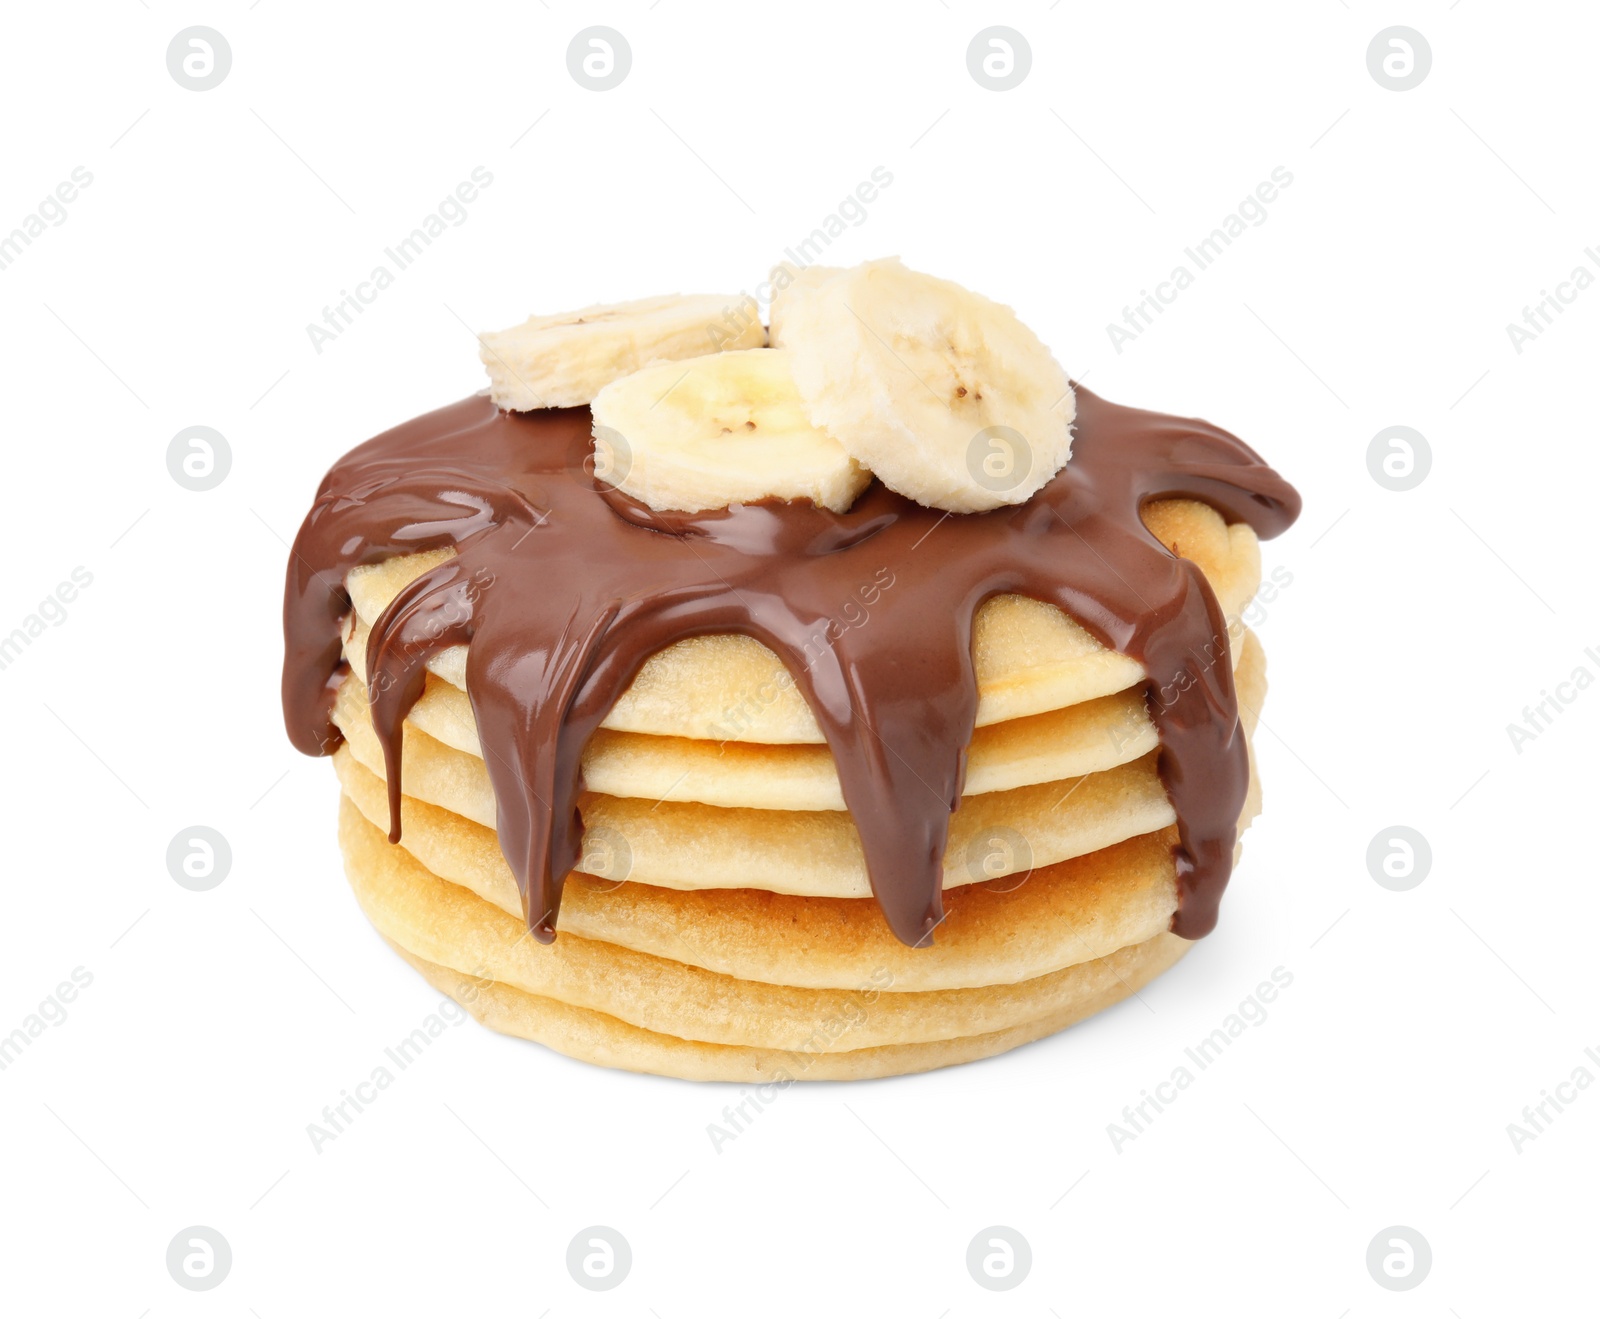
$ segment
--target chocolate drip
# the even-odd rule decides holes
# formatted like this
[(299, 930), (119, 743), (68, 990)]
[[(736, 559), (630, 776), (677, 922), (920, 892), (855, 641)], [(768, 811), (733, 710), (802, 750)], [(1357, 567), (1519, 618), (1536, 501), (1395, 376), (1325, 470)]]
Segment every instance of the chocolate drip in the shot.
[(987, 598), (1011, 591), (1059, 606), (1110, 648), (1137, 658), (1149, 673), (1147, 705), (1162, 742), (1158, 767), (1179, 821), (1177, 934), (1194, 939), (1211, 931), (1228, 874), (1249, 774), (1221, 609), (1198, 567), (1164, 548), (1140, 521), (1144, 503), (1169, 497), (1201, 500), (1270, 538), (1297, 517), (1300, 497), (1245, 444), (1209, 424), (1122, 408), (1079, 388), (1075, 449), (1067, 468), (1022, 507), (951, 516), (913, 504), (875, 483), (846, 514), (772, 501), (699, 514), (654, 512), (593, 478), (587, 408), (508, 415), (478, 396), (414, 420), (353, 450), (330, 471), (293, 548), (286, 591), (284, 705), (290, 739), (307, 754), (328, 754), (341, 740), (331, 720), (349, 568), (444, 545), (459, 553), (403, 589), (372, 627), (367, 654), (373, 721), (385, 755), (393, 842), (399, 838), (403, 720), (423, 690), (426, 661), (445, 648), (468, 641), (467, 684), (497, 802), (499, 837), (536, 937), (553, 939), (562, 883), (581, 855), (581, 753), (648, 656), (687, 636), (742, 632), (779, 655), (813, 710), (834, 756), (845, 800), (860, 835), (873, 892), (896, 936), (909, 945), (925, 944), (942, 917), (942, 877), (949, 818), (960, 799), (978, 699), (971, 649), (974, 616)]

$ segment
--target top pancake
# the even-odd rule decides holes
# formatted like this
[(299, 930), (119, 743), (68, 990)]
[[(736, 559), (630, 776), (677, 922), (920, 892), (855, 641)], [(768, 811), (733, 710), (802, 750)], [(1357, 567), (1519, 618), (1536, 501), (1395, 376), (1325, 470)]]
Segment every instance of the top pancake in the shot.
[[(826, 741), (811, 710), (779, 657), (762, 643), (741, 635), (719, 635), (681, 640), (650, 657), (603, 722), (604, 729), (724, 743), (820, 744)], [(1124, 691), (1147, 677), (1139, 662), (1108, 649), (1055, 606), (1017, 595), (1000, 595), (986, 602), (975, 619), (973, 653), (979, 692), (977, 727), (1043, 714)], [(1143, 516), (1152, 533), (1172, 552), (1195, 562), (1206, 576), (1231, 626), (1260, 585), (1259, 546), (1254, 532), (1244, 524), (1227, 525), (1215, 510), (1198, 502), (1172, 500), (1148, 504)], [(364, 654), (366, 631), (404, 586), (454, 553), (446, 548), (353, 570), (346, 579), (354, 606), (349, 649)], [(466, 647), (455, 646), (433, 657), (427, 668), (450, 686), (466, 691)], [(430, 731), (463, 750), (476, 750), (440, 733), (444, 713)], [(880, 625), (875, 618), (854, 625)]]

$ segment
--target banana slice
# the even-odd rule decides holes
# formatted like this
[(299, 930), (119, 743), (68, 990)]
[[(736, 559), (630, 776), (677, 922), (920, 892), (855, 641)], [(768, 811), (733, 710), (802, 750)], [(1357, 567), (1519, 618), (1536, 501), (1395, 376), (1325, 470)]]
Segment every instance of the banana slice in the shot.
[(846, 511), (872, 477), (835, 440), (811, 424), (794, 383), (790, 353), (765, 348), (723, 352), (680, 361), (658, 362), (608, 385), (592, 400), (597, 474), (653, 508), (694, 512), (769, 498), (810, 501), (837, 512)]
[(815, 291), (824, 281), (843, 272), (843, 268), (816, 265), (801, 267), (785, 260), (774, 266), (769, 277), (769, 282), (772, 292), (769, 310), (769, 341), (774, 348), (787, 347), (782, 338), (783, 318), (791, 295), (804, 295)]
[(825, 279), (798, 280), (784, 293), (782, 341), (792, 355), (795, 380), (811, 419), (894, 491), (926, 505), (954, 512), (969, 512), (1022, 503), (1054, 476), (1070, 456), (1075, 400), (1066, 374), (1043, 344), (1009, 309), (951, 282), (914, 272), (893, 258), (866, 263)]
[(519, 326), (480, 335), (480, 358), (489, 373), (493, 401), (503, 409), (517, 411), (585, 405), (608, 384), (656, 360), (693, 358), (709, 352), (754, 348), (765, 344), (765, 332), (752, 299), (742, 295), (670, 295), (624, 303), (592, 306), (577, 311), (531, 318)]

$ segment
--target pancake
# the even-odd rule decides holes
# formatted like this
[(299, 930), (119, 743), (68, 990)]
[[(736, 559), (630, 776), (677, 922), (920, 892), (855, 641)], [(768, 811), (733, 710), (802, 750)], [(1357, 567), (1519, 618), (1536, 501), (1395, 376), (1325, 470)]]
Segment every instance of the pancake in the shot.
[[(591, 738), (582, 759), (585, 784), (601, 794), (765, 809), (845, 810), (845, 803), (833, 760), (827, 746), (707, 740), (601, 729)], [(965, 795), (971, 796), (1082, 775), (1127, 763), (1154, 749), (1159, 740), (1147, 713), (1142, 685), (1064, 709), (1019, 718), (977, 729), (970, 747)], [(468, 695), (430, 673), (422, 696), (407, 716), (406, 723), (452, 749), (481, 759), (483, 753)], [(347, 642), (344, 655), (359, 683), (365, 677), (364, 631)]]
[[(675, 889), (745, 887), (756, 881), (774, 891), (822, 897), (863, 898), (871, 894), (859, 833), (848, 812), (744, 809), (584, 794), (578, 810), (591, 836), (626, 840), (627, 874), (615, 874), (607, 859), (601, 877), (630, 878)], [(1104, 773), (967, 799), (952, 816), (944, 866), (944, 887), (982, 881), (1081, 855), (1174, 823), (1175, 815), (1157, 774), (1155, 752), (1138, 761)], [(483, 762), (450, 749), (418, 732), (406, 736), (402, 756), (402, 779), (406, 793), (490, 828), (497, 824), (496, 800)], [(374, 775), (385, 777), (382, 753), (365, 712), (347, 682), (334, 713), (351, 755)], [(989, 844), (998, 829), (1026, 841), (1026, 846), (996, 851)], [(592, 873), (595, 857), (587, 856), (578, 866)]]
[[(724, 634), (683, 639), (651, 656), (602, 722), (603, 729), (722, 742), (822, 744), (825, 740), (815, 717), (777, 655), (759, 642), (744, 636)], [(1147, 677), (1138, 661), (1109, 650), (1055, 606), (1018, 595), (999, 595), (980, 607), (974, 624), (973, 653), (979, 692), (977, 727), (1067, 708), (1132, 688)], [(1248, 524), (1227, 524), (1214, 509), (1194, 501), (1164, 500), (1145, 506), (1143, 519), (1163, 545), (1200, 565), (1232, 628), (1260, 584), (1260, 544)], [(364, 657), (367, 630), (404, 586), (453, 556), (449, 549), (404, 556), (352, 570), (346, 580), (355, 614), (350, 649)], [(428, 670), (459, 691), (466, 691), (466, 647), (453, 645), (429, 659)], [(430, 732), (468, 751), (466, 726), (457, 713), (453, 738), (445, 714)]]
[(689, 1080), (786, 1086), (797, 1081), (837, 1081), (871, 1079), (921, 1072), (993, 1056), (1054, 1034), (1136, 993), (1182, 957), (1190, 945), (1172, 934), (1164, 934), (1076, 970), (1074, 999), (1051, 1016), (992, 1034), (933, 1042), (825, 1052), (808, 1049), (804, 1041), (790, 1050), (765, 1050), (692, 1041), (642, 1030), (595, 1011), (576, 1008), (497, 983), (474, 980), (469, 973), (431, 963), (397, 946), (396, 951), (434, 987), (464, 1006), (478, 1021), (494, 1031), (538, 1042), (567, 1056), (598, 1065)]

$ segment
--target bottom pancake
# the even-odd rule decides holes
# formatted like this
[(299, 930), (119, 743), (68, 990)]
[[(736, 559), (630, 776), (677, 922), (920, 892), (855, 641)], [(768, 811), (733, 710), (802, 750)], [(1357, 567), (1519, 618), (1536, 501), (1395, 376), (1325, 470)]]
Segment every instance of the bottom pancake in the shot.
[(1163, 934), (1106, 959), (1074, 969), (1082, 973), (1078, 1000), (1046, 1017), (1004, 1030), (956, 1039), (820, 1053), (802, 1044), (792, 1051), (723, 1045), (683, 1039), (635, 1027), (593, 1010), (577, 1008), (422, 959), (391, 941), (387, 942), (435, 988), (448, 995), (491, 1030), (536, 1042), (572, 1058), (598, 1065), (689, 1080), (763, 1084), (781, 1088), (795, 1081), (862, 1080), (920, 1072), (994, 1056), (1060, 1031), (1132, 995), (1178, 961), (1191, 945), (1175, 935)]
[(1025, 982), (956, 991), (895, 992), (885, 978), (867, 974), (855, 991), (820, 991), (749, 982), (567, 934), (548, 947), (534, 943), (517, 920), (467, 891), (435, 878), (402, 848), (390, 846), (346, 799), (341, 807), (340, 836), (352, 889), (374, 925), (415, 964), (438, 968), (439, 985), (492, 1028), (538, 1041), (572, 1056), (606, 1065), (692, 1078), (757, 1081), (881, 1076), (927, 1069), (998, 1053), (1063, 1028), (1136, 991), (1186, 952), (1188, 943), (1166, 933), (1089, 962)]

